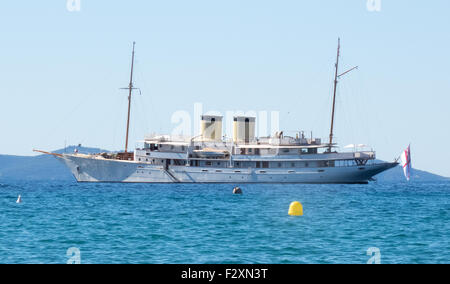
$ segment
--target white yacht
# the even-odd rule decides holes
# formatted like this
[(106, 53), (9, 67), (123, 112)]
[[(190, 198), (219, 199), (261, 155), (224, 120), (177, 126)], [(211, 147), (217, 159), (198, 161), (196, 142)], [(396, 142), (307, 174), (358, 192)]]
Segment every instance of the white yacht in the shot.
[(201, 135), (194, 137), (176, 137), (165, 135), (150, 135), (144, 139), (139, 147), (132, 152), (127, 151), (130, 116), (130, 110), (133, 87), (134, 43), (133, 48), (128, 101), (128, 114), (125, 151), (116, 153), (82, 154), (78, 153), (68, 154), (58, 154), (35, 150), (43, 153), (53, 155), (68, 167), (78, 182), (120, 182), (143, 183), (231, 183), (235, 184), (246, 183), (368, 183), (376, 175), (397, 165), (397, 162), (376, 162), (376, 154), (373, 150), (363, 151), (337, 152), (333, 137), (336, 90), (339, 78), (357, 67), (339, 74), (338, 68), (339, 64), (340, 44), (338, 46), (333, 98), (331, 126), (329, 140), (325, 142), (318, 138), (306, 138), (302, 131), (291, 137), (279, 132), (269, 137), (255, 137), (255, 117), (235, 116), (233, 124), (233, 138), (225, 139), (222, 135), (222, 116), (202, 115), (201, 120)]

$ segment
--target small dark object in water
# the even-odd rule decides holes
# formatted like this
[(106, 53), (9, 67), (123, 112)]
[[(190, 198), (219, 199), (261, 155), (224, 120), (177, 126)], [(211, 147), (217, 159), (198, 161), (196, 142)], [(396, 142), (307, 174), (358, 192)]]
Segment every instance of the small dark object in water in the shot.
[(233, 194), (242, 194), (242, 191), (240, 187), (235, 187), (233, 190)]

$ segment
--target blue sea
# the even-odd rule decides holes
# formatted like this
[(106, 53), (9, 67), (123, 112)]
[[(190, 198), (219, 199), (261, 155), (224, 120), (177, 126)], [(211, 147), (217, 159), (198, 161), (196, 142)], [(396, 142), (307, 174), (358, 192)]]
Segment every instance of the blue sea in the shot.
[[(450, 263), (450, 183), (417, 183), (354, 185), (241, 185), (243, 195), (232, 195), (233, 185), (179, 184), (78, 184), (74, 182), (3, 182), (0, 186), (0, 263), (66, 263), (73, 255), (69, 248), (74, 248), (81, 263), (366, 263), (376, 255), (380, 263)], [(294, 217), (287, 215), (291, 201), (300, 201), (304, 208), (304, 217)], [(23, 203), (15, 204), (20, 193)]]

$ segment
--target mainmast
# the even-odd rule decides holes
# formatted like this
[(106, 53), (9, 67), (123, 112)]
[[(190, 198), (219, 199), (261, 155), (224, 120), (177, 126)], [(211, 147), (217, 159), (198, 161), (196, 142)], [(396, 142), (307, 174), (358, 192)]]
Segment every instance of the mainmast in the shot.
[(338, 38), (337, 58), (336, 60), (335, 69), (334, 89), (333, 93), (332, 112), (331, 121), (331, 125), (329, 139), (329, 152), (331, 152), (333, 139), (334, 118), (335, 114), (335, 106), (336, 94), (338, 79), (338, 70), (340, 51), (340, 38)]
[(331, 152), (333, 144), (333, 138), (334, 122), (335, 114), (336, 96), (338, 80), (340, 77), (352, 71), (353, 70), (358, 68), (358, 66), (352, 68), (345, 72), (341, 74), (338, 74), (339, 70), (339, 66), (340, 48), (340, 38), (338, 38), (337, 59), (336, 58), (335, 71), (334, 87), (333, 94), (332, 110), (331, 123), (329, 139), (329, 146), (328, 151)]
[(128, 146), (129, 130), (130, 117), (131, 103), (131, 99), (133, 87), (133, 74), (134, 64), (135, 46), (135, 42), (133, 42), (132, 61), (131, 65), (131, 69), (130, 80), (128, 88), (129, 89), (128, 104), (128, 108), (127, 125), (126, 132), (125, 151), (123, 152), (127, 153)]

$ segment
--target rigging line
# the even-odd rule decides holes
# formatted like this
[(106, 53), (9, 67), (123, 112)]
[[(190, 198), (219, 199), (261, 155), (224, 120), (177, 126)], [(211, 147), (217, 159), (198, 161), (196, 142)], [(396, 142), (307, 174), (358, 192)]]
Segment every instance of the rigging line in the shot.
[[(376, 89), (375, 88), (371, 88), (369, 89), (370, 84), (365, 83), (369, 80), (365, 77), (364, 78), (365, 82), (364, 86), (367, 91), (365, 92), (369, 94), (368, 97), (370, 101), (370, 106), (371, 104), (373, 111), (374, 109), (374, 117), (376, 125), (383, 125), (383, 120), (381, 119), (382, 115), (380, 114), (383, 112), (377, 111), (380, 109), (378, 105), (374, 102), (377, 99), (375, 98), (382, 99), (381, 97), (376, 95), (376, 94), (373, 95), (369, 92), (373, 92), (372, 90)], [(388, 145), (392, 145), (391, 142), (390, 135), (386, 135), (385, 133), (380, 133), (380, 135), (376, 135), (376, 137), (378, 137), (382, 136), (384, 138), (381, 138), (384, 143)]]
[[(314, 76), (317, 78), (321, 78), (320, 83), (316, 86), (321, 86), (325, 81), (328, 85), (328, 88), (317, 88), (316, 90), (317, 94), (321, 99), (318, 104), (314, 104), (317, 106), (316, 116), (315, 114), (311, 127), (317, 131), (319, 129), (326, 129), (329, 125), (328, 126), (329, 121), (327, 117), (323, 115), (324, 111), (329, 109), (332, 103), (332, 98), (328, 95), (333, 92), (333, 84), (327, 78), (331, 76), (329, 71), (330, 62), (326, 61), (323, 65), (320, 71), (322, 72), (321, 76)], [(319, 133), (322, 138), (326, 138), (327, 133)]]
[(355, 85), (356, 92), (355, 90), (356, 105), (357, 103), (356, 108), (358, 112), (358, 116), (360, 124), (359, 126), (362, 130), (358, 131), (364, 135), (364, 144), (371, 146), (370, 135), (370, 129), (368, 126), (368, 121), (369, 113), (370, 109), (366, 109), (371, 105), (367, 103), (365, 94), (361, 90), (361, 82), (360, 78), (361, 76), (359, 71), (357, 76), (356, 74), (357, 79), (354, 80), (359, 83), (357, 84), (353, 84), (354, 87)]
[[(136, 108), (138, 111), (138, 116), (141, 116), (141, 120), (139, 117), (135, 118), (141, 123), (143, 122), (144, 131), (144, 135), (149, 131), (149, 127), (148, 120), (146, 116), (146, 104), (141, 89), (140, 92), (136, 102), (138, 106)], [(140, 85), (143, 80), (142, 77), (142, 71), (139, 71), (136, 77), (139, 79)], [(141, 69), (139, 64), (137, 64), (138, 68), (138, 70)], [(140, 63), (137, 59), (136, 63)]]
[[(151, 121), (150, 116), (155, 114), (156, 113), (155, 106), (152, 101), (153, 97), (152, 98), (152, 94), (150, 91), (150, 95), (144, 95), (140, 96), (140, 102), (141, 100), (140, 106), (143, 111), (141, 112), (145, 115), (143, 116), (144, 122), (144, 126), (147, 133), (146, 134), (150, 132), (151, 126), (151, 125), (150, 121), (154, 122), (160, 120), (152, 120)], [(145, 66), (141, 65), (139, 60), (135, 61), (138, 63), (137, 74), (139, 80), (139, 84), (141, 85), (143, 90), (148, 90), (150, 89), (147, 84), (147, 81), (145, 80), (144, 71)]]
[(319, 103), (315, 104), (317, 110), (313, 113), (315, 114), (313, 119), (309, 126), (312, 130), (316, 132), (316, 137), (325, 138), (328, 134), (326, 129), (328, 128), (329, 119), (328, 115), (323, 115), (326, 110), (328, 110), (331, 105), (332, 101), (329, 95), (334, 90), (331, 83), (325, 91), (319, 90), (317, 92), (320, 97)]
[[(146, 117), (145, 104), (144, 98), (142, 94), (141, 88), (139, 88), (139, 95), (134, 98), (132, 105), (133, 109), (135, 109), (134, 116), (134, 122), (131, 127), (132, 132), (136, 138), (137, 133), (144, 131), (144, 136), (148, 130), (148, 121)], [(139, 80), (139, 85), (143, 86), (143, 79), (140, 62), (137, 58), (135, 61), (135, 66), (137, 71), (135, 72), (136, 76), (135, 77), (138, 82)], [(145, 125), (142, 127), (142, 123)]]
[[(365, 105), (366, 105), (368, 109), (366, 113), (366, 124), (365, 126), (367, 130), (368, 128), (368, 138), (369, 144), (372, 148), (376, 146), (372, 144), (374, 142), (372, 138), (372, 132), (371, 130), (372, 128), (370, 124), (370, 119), (372, 116), (371, 111), (373, 111), (372, 109), (373, 105), (371, 96), (367, 94), (365, 80), (363, 79), (364, 75), (361, 71), (359, 82), (360, 80), (361, 84), (361, 87), (360, 92), (365, 101)], [(379, 125), (378, 122), (373, 126)]]
[[(356, 144), (355, 137), (354, 125), (354, 121), (352, 118), (352, 114), (355, 113), (355, 108), (353, 102), (354, 101), (349, 98), (353, 98), (353, 94), (348, 87), (347, 82), (342, 82), (338, 90), (339, 92), (339, 107), (342, 111), (341, 112), (341, 117), (344, 123), (340, 125), (345, 125), (345, 137), (350, 136), (352, 144)], [(341, 142), (345, 142), (342, 139)], [(348, 131), (350, 133), (347, 133), (347, 129)]]
[[(335, 128), (337, 129), (336, 133), (341, 137), (339, 140), (340, 144), (345, 142), (344, 140), (347, 136), (351, 136), (347, 132), (351, 132), (352, 127), (348, 120), (348, 108), (347, 110), (348, 105), (346, 99), (347, 90), (345, 84), (347, 80), (342, 80), (338, 82), (337, 88), (336, 101), (338, 106), (336, 107), (335, 122)], [(344, 62), (344, 58), (341, 54), (342, 61)], [(339, 75), (336, 77), (340, 78)], [(342, 137), (345, 137), (343, 140)]]
[(352, 96), (356, 99), (354, 100), (355, 106), (355, 112), (357, 116), (357, 121), (360, 123), (357, 125), (359, 134), (357, 138), (361, 140), (360, 142), (365, 142), (363, 143), (369, 146), (373, 146), (371, 142), (370, 135), (370, 127), (368, 127), (368, 119), (370, 115), (370, 108), (371, 104), (367, 100), (367, 98), (361, 88), (362, 84), (361, 77), (363, 72), (358, 72), (357, 78), (354, 80), (358, 83), (352, 84), (355, 94)]
[[(314, 73), (307, 79), (311, 79), (306, 82), (306, 83), (310, 89), (312, 96), (308, 96), (313, 97), (320, 96), (320, 97), (324, 103), (326, 98), (326, 106), (328, 109), (328, 100), (329, 96), (322, 96), (322, 92), (321, 87), (316, 86), (322, 86), (323, 81), (326, 77), (328, 73), (328, 69), (329, 61), (324, 61), (319, 65), (315, 65), (318, 67)], [(322, 111), (317, 111), (314, 116), (310, 115), (310, 121), (306, 121), (308, 125), (299, 125), (300, 129), (297, 130), (302, 130), (306, 131), (306, 129), (304, 128), (321, 129), (316, 127), (319, 120), (323, 118)], [(298, 93), (295, 94), (298, 96), (304, 97), (302, 96), (309, 97), (304, 93), (299, 93), (302, 91), (301, 86), (297, 86)], [(298, 114), (296, 119), (295, 124), (296, 126), (298, 122), (305, 123), (305, 118), (300, 118)], [(301, 108), (294, 108), (289, 111), (295, 114), (295, 113), (302, 112)], [(319, 107), (323, 104), (314, 104)]]
[(147, 113), (145, 110), (145, 102), (142, 95), (138, 98), (140, 109), (140, 111), (142, 118), (144, 130), (145, 133), (143, 133), (144, 135), (149, 132), (149, 123), (146, 114)]
[[(117, 138), (118, 132), (118, 128), (123, 129), (121, 128), (125, 126), (121, 124), (122, 118), (126, 116), (125, 108), (121, 107), (125, 105), (126, 105), (127, 98), (119, 91), (117, 91), (117, 97), (120, 98), (116, 100), (116, 104), (114, 108), (114, 110), (118, 110), (115, 115), (114, 117), (113, 136), (112, 149), (110, 150), (118, 151), (122, 148), (118, 145), (120, 139), (122, 139), (122, 135), (121, 134), (119, 141)], [(122, 142), (120, 142), (121, 146)]]
[(45, 137), (50, 138), (54, 137), (53, 136), (56, 132), (61, 133), (61, 131), (56, 131), (58, 130), (64, 126), (62, 125), (67, 126), (67, 123), (73, 114), (77, 111), (79, 107), (86, 103), (88, 98), (93, 96), (93, 94), (89, 92), (86, 92), (86, 95), (79, 100), (79, 101), (69, 112), (65, 112), (65, 115), (61, 117), (63, 118), (57, 120), (57, 124), (55, 121), (55, 126), (48, 131), (45, 136)]
[(133, 115), (131, 118), (132, 124), (131, 122), (130, 129), (130, 136), (132, 139), (132, 141), (136, 142), (138, 136), (141, 135), (142, 129), (142, 128), (141, 124), (143, 115), (141, 111), (141, 105), (140, 100), (137, 95), (132, 103), (132, 107), (134, 110)]
[[(91, 143), (93, 138), (95, 142), (100, 137), (102, 141), (103, 141), (101, 145), (106, 148), (96, 147), (105, 150), (111, 150), (111, 143), (106, 144), (103, 138), (111, 135), (111, 128), (114, 128), (115, 124), (111, 124), (112, 119), (114, 118), (118, 119), (118, 117), (114, 115), (117, 109), (123, 109), (116, 106), (118, 103), (122, 103), (123, 98), (119, 99), (108, 99), (114, 96), (109, 95), (109, 90), (104, 93), (108, 96), (107, 100), (102, 100), (102, 106), (104, 110), (103, 115), (97, 116), (96, 123), (88, 125), (86, 129), (91, 131), (83, 131), (84, 135), (78, 143)], [(115, 90), (117, 95), (117, 90), (114, 88), (110, 91)], [(102, 127), (98, 127), (98, 125), (102, 125)], [(95, 111), (91, 113), (94, 115)]]

